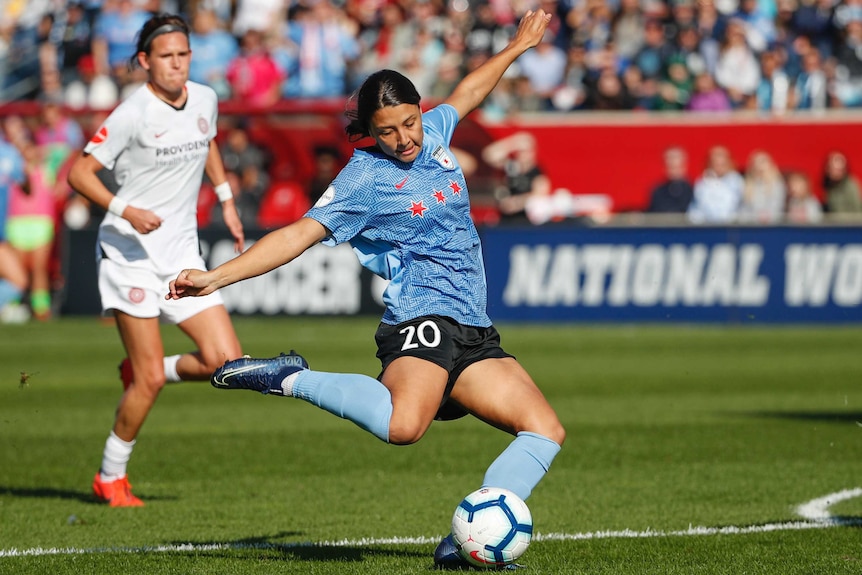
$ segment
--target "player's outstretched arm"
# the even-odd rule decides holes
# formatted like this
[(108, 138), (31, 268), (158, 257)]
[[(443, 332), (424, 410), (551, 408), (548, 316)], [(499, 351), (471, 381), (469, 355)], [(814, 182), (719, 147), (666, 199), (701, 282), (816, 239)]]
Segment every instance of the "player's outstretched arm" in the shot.
[(218, 289), (249, 278), (259, 276), (295, 259), (310, 247), (318, 243), (325, 238), (328, 232), (322, 224), (311, 218), (303, 218), (296, 222), (267, 234), (245, 252), (236, 257), (209, 271), (189, 269), (182, 270), (176, 279), (171, 281), (165, 299), (179, 299), (183, 297), (208, 295)]
[(551, 15), (540, 9), (536, 11), (529, 10), (524, 15), (514, 36), (507, 46), (469, 74), (458, 84), (453, 92), (444, 102), (454, 107), (458, 112), (459, 118), (463, 118), (479, 106), (495, 87), (507, 69), (520, 55), (540, 42), (551, 19)]

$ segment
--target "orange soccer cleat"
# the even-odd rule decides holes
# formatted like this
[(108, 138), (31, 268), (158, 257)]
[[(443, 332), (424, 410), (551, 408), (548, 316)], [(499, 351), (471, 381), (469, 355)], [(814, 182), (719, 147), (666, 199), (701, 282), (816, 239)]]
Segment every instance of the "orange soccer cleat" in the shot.
[(106, 502), (112, 507), (135, 507), (144, 506), (144, 502), (131, 493), (131, 485), (129, 484), (127, 476), (111, 481), (102, 481), (100, 472), (95, 475), (93, 486), (93, 491), (96, 497), (100, 500)]

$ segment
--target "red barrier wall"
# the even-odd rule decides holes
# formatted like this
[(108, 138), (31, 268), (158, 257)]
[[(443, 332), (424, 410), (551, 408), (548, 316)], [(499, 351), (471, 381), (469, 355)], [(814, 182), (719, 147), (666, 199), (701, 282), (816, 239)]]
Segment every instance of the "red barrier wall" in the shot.
[[(502, 123), (492, 123), (479, 112), (473, 114), (456, 130), (453, 145), (464, 149), (479, 159), (482, 147), (494, 139), (523, 129), (537, 136), (539, 162), (556, 187), (567, 188), (574, 193), (603, 193), (613, 197), (615, 211), (640, 211), (647, 205), (651, 188), (663, 178), (662, 152), (669, 146), (680, 145), (689, 152), (689, 174), (692, 180), (703, 171), (707, 152), (711, 146), (721, 144), (729, 149), (739, 171), (744, 172), (748, 156), (756, 149), (768, 151), (783, 171), (800, 170), (809, 175), (815, 193), (822, 197), (821, 179), (825, 157), (829, 151), (839, 150), (847, 154), (851, 171), (862, 181), (862, 110), (829, 111), (816, 114), (796, 113), (784, 117), (762, 116), (745, 113), (606, 113), (524, 114)], [(342, 149), (345, 161), (352, 147), (344, 134), (343, 102), (339, 100), (285, 101), (268, 110), (249, 110), (240, 102), (226, 102), (221, 105), (222, 122), (241, 121), (255, 141), (270, 148), (273, 154), (273, 181), (290, 180), (303, 183), (311, 176), (313, 146), (321, 144), (330, 144)], [(500, 174), (479, 161), (471, 189), (476, 195), (476, 205), (490, 201), (485, 185)], [(0, 106), (0, 117), (13, 113), (33, 117), (39, 112), (38, 102), (23, 102)], [(77, 110), (74, 114), (90, 131), (98, 125), (99, 115)]]
[(770, 153), (782, 171), (801, 170), (809, 175), (815, 193), (822, 196), (822, 169), (826, 154), (835, 149), (847, 154), (851, 171), (862, 180), (862, 113), (841, 111), (814, 116), (798, 114), (782, 118), (716, 114), (627, 114), (623, 115), (591, 114), (546, 115), (526, 116), (504, 124), (483, 124), (495, 138), (523, 129), (537, 136), (539, 162), (551, 179), (554, 186), (568, 188), (574, 193), (604, 193), (613, 197), (615, 211), (643, 210), (647, 204), (651, 188), (663, 178), (662, 151), (672, 145), (680, 145), (689, 152), (689, 173), (693, 179), (703, 171), (708, 148), (717, 144), (727, 146), (739, 171), (744, 172), (749, 154), (759, 148)]

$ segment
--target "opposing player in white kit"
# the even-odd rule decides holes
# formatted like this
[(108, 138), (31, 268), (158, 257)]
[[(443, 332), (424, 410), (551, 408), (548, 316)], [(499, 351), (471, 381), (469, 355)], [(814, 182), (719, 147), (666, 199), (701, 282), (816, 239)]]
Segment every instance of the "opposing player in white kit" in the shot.
[[(165, 382), (208, 379), (213, 371), (227, 360), (241, 357), (241, 347), (220, 296), (164, 301), (164, 287), (181, 269), (205, 265), (199, 253), (196, 213), (197, 200), (204, 171), (214, 184), (237, 252), (244, 249), (244, 233), (216, 144), (217, 96), (211, 88), (188, 81), (191, 53), (186, 22), (179, 16), (161, 14), (152, 17), (141, 29), (133, 62), (148, 71), (148, 82), (123, 101), (104, 122), (72, 167), (68, 180), (76, 191), (107, 210), (98, 235), (99, 287), (104, 314), (113, 313), (128, 357), (121, 366), (125, 391), (118, 405), (114, 425), (105, 446), (101, 467), (92, 484), (96, 497), (118, 507), (144, 505), (131, 491), (125, 471), (136, 437)], [(195, 343), (198, 351), (164, 358), (159, 322), (177, 324)], [(113, 169), (120, 188), (114, 196), (95, 175), (103, 168)]]

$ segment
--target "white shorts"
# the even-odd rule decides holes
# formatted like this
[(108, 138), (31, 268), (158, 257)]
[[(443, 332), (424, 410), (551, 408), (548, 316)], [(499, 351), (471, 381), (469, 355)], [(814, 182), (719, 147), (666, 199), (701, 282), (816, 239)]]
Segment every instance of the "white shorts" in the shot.
[[(178, 324), (209, 308), (224, 304), (221, 295), (217, 292), (201, 297), (187, 297), (176, 300), (166, 300), (165, 296), (169, 290), (169, 281), (176, 279), (179, 271), (169, 276), (156, 273), (152, 270), (136, 267), (124, 266), (104, 257), (99, 262), (98, 282), (104, 316), (115, 309), (137, 318), (150, 318), (159, 317), (162, 323)], [(198, 262), (191, 262), (186, 268), (206, 269), (204, 261), (200, 257)]]

